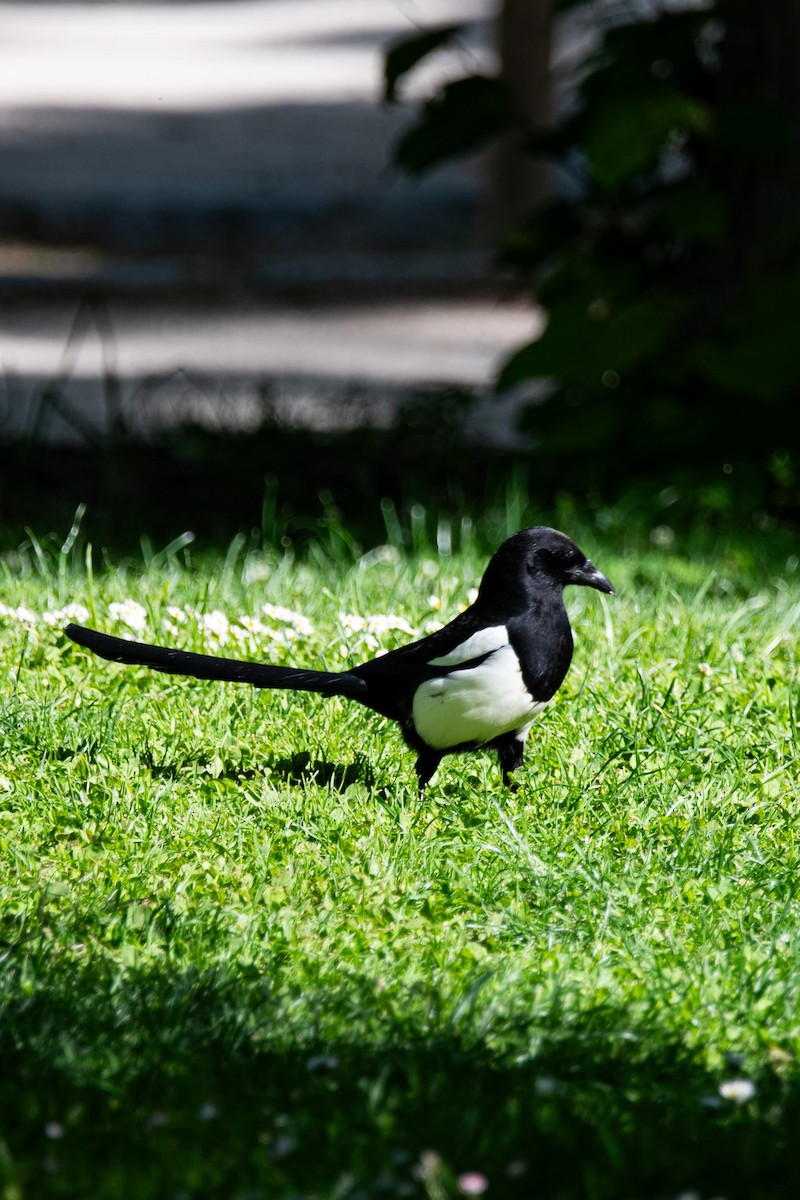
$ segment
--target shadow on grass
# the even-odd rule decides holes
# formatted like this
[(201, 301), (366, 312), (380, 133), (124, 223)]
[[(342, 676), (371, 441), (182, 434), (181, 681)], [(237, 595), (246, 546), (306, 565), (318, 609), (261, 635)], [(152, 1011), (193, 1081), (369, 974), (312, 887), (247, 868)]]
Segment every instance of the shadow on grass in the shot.
[(352, 785), (360, 783), (372, 788), (375, 782), (375, 773), (370, 763), (360, 754), (354, 762), (346, 765), (332, 763), (325, 760), (314, 760), (308, 752), (300, 751), (288, 758), (266, 759), (265, 770), (278, 775), (289, 783), (300, 783), (307, 780), (326, 787), (330, 785), (337, 790), (343, 790)]
[[(367, 759), (359, 755), (353, 763), (341, 764), (313, 758), (307, 751), (299, 751), (288, 757), (264, 757), (259, 766), (245, 766), (239, 763), (223, 763), (221, 768), (209, 758), (198, 755), (176, 761), (157, 761), (149, 748), (143, 748), (141, 755), (142, 765), (153, 777), (174, 780), (188, 769), (202, 773), (206, 772), (234, 782), (239, 782), (276, 776), (288, 783), (297, 784), (308, 782), (324, 787), (332, 786), (335, 790), (343, 790), (356, 783), (373, 786), (375, 779), (374, 771)], [(73, 757), (76, 751), (62, 749), (58, 754), (59, 758)]]
[[(496, 1030), (495, 1044), (539, 1044), (534, 1058), (488, 1048), (481, 1038), (451, 1023), (428, 1033), (395, 1019), (391, 1001), (369, 980), (342, 979), (341, 991), (291, 997), (269, 972), (241, 971), (235, 979), (132, 969), (117, 977), (85, 965), (57, 968), (40, 990), (18, 988), (5, 999), (0, 1041), (4, 1070), (0, 1084), (0, 1111), (8, 1195), (120, 1197), (314, 1197), (456, 1196), (461, 1173), (476, 1171), (488, 1179), (490, 1196), (574, 1198), (707, 1196), (785, 1198), (800, 1187), (800, 1159), (790, 1150), (800, 1130), (800, 1092), (772, 1078), (760, 1081), (756, 1098), (741, 1108), (719, 1099), (718, 1084), (685, 1050), (654, 1032), (633, 1029), (618, 1011), (592, 1012), (569, 1020), (554, 1014), (546, 1028)], [(311, 1020), (302, 1035), (293, 1035), (286, 1017), (300, 1003), (317, 1012), (319, 1030), (339, 1012), (341, 1035), (322, 1041)]]

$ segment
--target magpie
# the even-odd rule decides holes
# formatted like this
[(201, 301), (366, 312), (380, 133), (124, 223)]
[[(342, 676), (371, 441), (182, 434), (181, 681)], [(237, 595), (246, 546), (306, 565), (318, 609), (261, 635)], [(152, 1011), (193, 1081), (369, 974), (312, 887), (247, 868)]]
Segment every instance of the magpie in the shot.
[(445, 755), (485, 748), (497, 750), (505, 786), (514, 787), (513, 772), (522, 765), (525, 740), (533, 721), (562, 684), (572, 659), (573, 639), (563, 595), (566, 584), (584, 585), (612, 595), (614, 587), (565, 534), (540, 525), (521, 530), (504, 542), (489, 561), (474, 603), (449, 623), (428, 636), (345, 671), (331, 672), (244, 662), (125, 640), (70, 623), (64, 632), (73, 641), (108, 660), (201, 679), (245, 683), (255, 687), (298, 690), (351, 699), (398, 723), (405, 743), (417, 753), (416, 770), (421, 795)]

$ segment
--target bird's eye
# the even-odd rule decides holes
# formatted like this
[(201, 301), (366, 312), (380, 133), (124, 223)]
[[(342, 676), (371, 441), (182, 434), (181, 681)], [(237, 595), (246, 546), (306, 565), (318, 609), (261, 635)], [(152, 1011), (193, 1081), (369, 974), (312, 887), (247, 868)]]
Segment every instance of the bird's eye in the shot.
[(528, 560), (527, 567), (529, 573), (533, 575), (543, 572), (559, 577), (569, 572), (580, 565), (582, 560), (581, 555), (573, 552), (556, 552), (547, 548), (541, 548)]

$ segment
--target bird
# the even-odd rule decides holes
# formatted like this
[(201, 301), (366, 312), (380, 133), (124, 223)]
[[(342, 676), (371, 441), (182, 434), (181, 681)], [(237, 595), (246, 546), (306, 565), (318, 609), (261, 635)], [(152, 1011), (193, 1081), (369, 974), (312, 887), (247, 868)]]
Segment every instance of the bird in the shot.
[(511, 535), (491, 556), (473, 603), (438, 631), (354, 667), (337, 672), (262, 664), (196, 653), (114, 637), (73, 623), (63, 630), (72, 641), (107, 660), (205, 680), (246, 683), (258, 688), (306, 691), (353, 700), (398, 724), (404, 741), (417, 754), (415, 766), (420, 797), (446, 755), (489, 748), (497, 752), (504, 785), (515, 790), (514, 773), (522, 766), (525, 741), (533, 721), (560, 688), (573, 658), (573, 637), (563, 595), (566, 585), (584, 585), (614, 595), (612, 583), (565, 534), (544, 526), (531, 526)]

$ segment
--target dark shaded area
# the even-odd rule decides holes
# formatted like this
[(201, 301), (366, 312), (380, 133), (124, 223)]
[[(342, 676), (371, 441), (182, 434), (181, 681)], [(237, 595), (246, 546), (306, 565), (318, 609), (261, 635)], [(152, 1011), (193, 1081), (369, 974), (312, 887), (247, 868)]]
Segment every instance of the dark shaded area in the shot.
[[(236, 763), (222, 766), (218, 776), (238, 782), (260, 778), (272, 774), (291, 784), (313, 783), (323, 787), (331, 786), (343, 790), (358, 782), (372, 788), (375, 782), (375, 773), (369, 761), (360, 754), (353, 763), (341, 764), (313, 758), (308, 751), (298, 751), (289, 757), (266, 758), (262, 766), (251, 767)], [(210, 759), (199, 754), (179, 761), (156, 761), (151, 748), (144, 747), (141, 756), (142, 768), (157, 778), (177, 779), (188, 767), (202, 773), (212, 766)], [(63, 748), (58, 751), (58, 759), (72, 759), (79, 751)], [(80, 752), (91, 759), (96, 752), (96, 745), (83, 745)]]
[[(554, 1013), (548, 1028), (495, 1030), (510, 1050), (490, 1053), (471, 1033), (470, 1005), (430, 991), (431, 1031), (404, 1026), (402, 997), (376, 991), (374, 982), (343, 975), (337, 995), (321, 992), (315, 999), (323, 1028), (328, 1007), (350, 1001), (371, 1018), (373, 1033), (361, 1042), (310, 1040), (300, 1046), (278, 1029), (291, 997), (281, 995), (279, 972), (244, 970), (236, 981), (220, 975), (131, 970), (115, 981), (100, 965), (54, 968), (47, 989), (7, 996), (1, 1035), (5, 1181), (26, 1195), (111, 1197), (340, 1195), (346, 1197), (457, 1195), (456, 1177), (467, 1171), (485, 1174), (493, 1196), (604, 1200), (627, 1195), (656, 1199), (688, 1192), (754, 1200), (782, 1199), (800, 1186), (800, 1166), (792, 1148), (800, 1131), (800, 1095), (774, 1075), (759, 1080), (758, 1099), (741, 1108), (720, 1101), (719, 1081), (679, 1046), (650, 1029), (645, 1040), (621, 1012), (595, 1011), (567, 1020)], [(539, 1052), (517, 1063), (512, 1048), (533, 1037), (541, 1040)], [(443, 1006), (460, 1014), (450, 1022), (434, 1015)]]
[(411, 509), (415, 508), (429, 544), (435, 544), (438, 523), (471, 520), (490, 547), (511, 503), (523, 524), (551, 511), (560, 497), (570, 492), (580, 513), (624, 500), (629, 522), (645, 530), (667, 519), (675, 528), (736, 528), (743, 534), (760, 530), (777, 518), (793, 524), (800, 515), (790, 488), (770, 487), (746, 462), (727, 475), (719, 465), (706, 466), (701, 446), (695, 461), (666, 472), (619, 470), (612, 485), (604, 475), (610, 464), (601, 459), (595, 472), (580, 458), (570, 472), (559, 463), (453, 440), (451, 420), (442, 431), (436, 415), (447, 417), (450, 408), (432, 396), (415, 428), (327, 433), (267, 427), (250, 436), (187, 430), (157, 444), (111, 444), (103, 448), (67, 448), (31, 443), (0, 446), (0, 550), (15, 551), (31, 529), (41, 540), (52, 534), (54, 547), (66, 538), (77, 508), (86, 505), (80, 536), (114, 558), (126, 553), (140, 554), (142, 536), (160, 548), (187, 530), (195, 534), (197, 548), (225, 547), (241, 532), (255, 545), (302, 549), (310, 540), (341, 555), (353, 541), (364, 549), (387, 541), (411, 547)]
[(189, 528), (206, 545), (225, 545), (241, 530), (270, 546), (298, 545), (342, 524), (365, 546), (386, 540), (387, 530), (380, 502), (390, 500), (402, 512), (421, 500), (432, 507), (431, 520), (440, 512), (478, 511), (484, 498), (502, 491), (511, 458), (476, 449), (463, 456), (461, 469), (450, 460), (451, 440), (439, 443), (427, 422), (415, 432), (366, 430), (328, 434), (268, 427), (253, 436), (186, 430), (158, 444), (112, 444), (104, 448), (62, 448), (34, 443), (0, 447), (0, 511), (5, 549), (15, 548), (26, 527), (42, 532), (66, 532), (80, 503), (88, 506), (82, 532), (87, 539), (114, 552), (136, 548), (143, 533), (162, 543)]
[(346, 765), (315, 759), (306, 751), (299, 751), (287, 758), (270, 759), (267, 764), (269, 771), (281, 777), (289, 783), (313, 782), (322, 787), (330, 786), (343, 790), (356, 783), (361, 783), (372, 788), (375, 782), (375, 773), (369, 761), (362, 755), (358, 754), (354, 762)]

